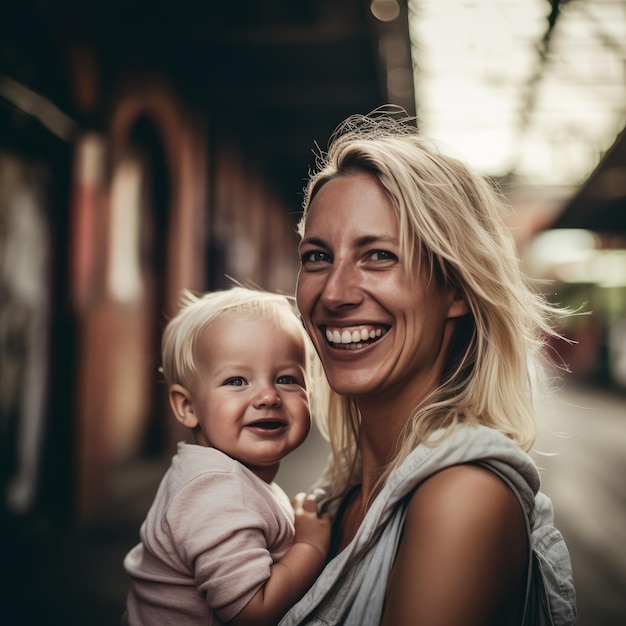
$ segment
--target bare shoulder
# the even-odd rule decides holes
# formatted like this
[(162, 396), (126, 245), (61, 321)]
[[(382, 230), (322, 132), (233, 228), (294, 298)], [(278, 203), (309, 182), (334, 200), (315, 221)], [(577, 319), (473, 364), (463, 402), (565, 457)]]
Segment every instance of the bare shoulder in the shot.
[[(409, 504), (409, 518), (419, 517), (422, 523), (427, 523), (430, 519), (438, 524), (450, 523), (450, 530), (457, 526), (459, 532), (467, 531), (467, 525), (478, 521), (482, 529), (486, 523), (493, 531), (506, 518), (512, 517), (523, 522), (523, 513), (516, 496), (504, 481), (492, 471), (477, 465), (464, 464), (450, 467), (436, 473), (421, 484), (414, 493)], [(463, 516), (464, 524), (460, 525), (454, 521)]]
[(504, 571), (525, 564), (526, 544), (526, 530), (523, 511), (517, 498), (510, 488), (499, 476), (487, 469), (476, 465), (464, 464), (442, 470), (425, 481), (414, 493), (408, 506), (405, 532), (421, 542), (427, 542), (435, 549), (439, 558), (459, 561), (464, 559), (473, 564), (475, 573), (494, 571)]
[(504, 625), (515, 622), (521, 603), (527, 555), (527, 539), (523, 513), (515, 494), (496, 474), (482, 467), (468, 464), (450, 467), (435, 474), (418, 487), (409, 500), (405, 525), (396, 560), (388, 585), (384, 624), (402, 625), (419, 616), (419, 624)]

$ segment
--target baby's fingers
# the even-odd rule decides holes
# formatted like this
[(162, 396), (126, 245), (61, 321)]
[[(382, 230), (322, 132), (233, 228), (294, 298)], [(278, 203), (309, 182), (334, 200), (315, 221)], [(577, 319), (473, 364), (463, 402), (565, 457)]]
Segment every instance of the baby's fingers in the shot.
[(298, 512), (312, 512), (317, 513), (317, 503), (316, 498), (314, 494), (307, 494), (303, 492), (299, 492), (295, 497), (292, 504), (295, 511)]

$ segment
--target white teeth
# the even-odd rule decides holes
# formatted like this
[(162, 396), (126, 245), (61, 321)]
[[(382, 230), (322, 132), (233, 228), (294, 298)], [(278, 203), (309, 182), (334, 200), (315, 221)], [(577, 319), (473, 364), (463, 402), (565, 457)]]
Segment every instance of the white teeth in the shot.
[(365, 327), (360, 329), (356, 329), (352, 331), (327, 328), (325, 332), (328, 342), (335, 344), (351, 345), (351, 346), (355, 347), (359, 346), (362, 342), (372, 339), (380, 338), (384, 333), (383, 329), (375, 329), (369, 330)]

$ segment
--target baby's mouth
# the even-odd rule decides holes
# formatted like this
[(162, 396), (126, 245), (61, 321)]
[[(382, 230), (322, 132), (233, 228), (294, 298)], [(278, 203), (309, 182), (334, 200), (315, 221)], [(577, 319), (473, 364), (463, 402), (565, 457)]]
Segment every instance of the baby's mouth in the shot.
[(267, 420), (261, 420), (251, 423), (246, 426), (250, 427), (255, 428), (263, 430), (272, 431), (277, 430), (286, 426), (286, 422), (279, 420), (273, 420), (269, 419)]
[(377, 341), (387, 333), (389, 327), (369, 325), (354, 327), (353, 328), (326, 327), (325, 332), (327, 341), (335, 348), (352, 350), (364, 347), (365, 345), (369, 345)]

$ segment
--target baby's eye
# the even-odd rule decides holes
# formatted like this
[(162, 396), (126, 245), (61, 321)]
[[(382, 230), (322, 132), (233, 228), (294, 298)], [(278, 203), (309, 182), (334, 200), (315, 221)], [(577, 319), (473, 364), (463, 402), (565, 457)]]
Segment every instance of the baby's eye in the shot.
[(226, 385), (235, 386), (244, 386), (246, 382), (244, 378), (242, 377), (233, 377), (228, 379), (227, 379), (224, 384)]
[(331, 259), (330, 255), (323, 251), (319, 250), (313, 250), (303, 253), (301, 256), (301, 263), (308, 263), (329, 262)]
[(397, 260), (397, 256), (391, 252), (384, 250), (376, 250), (370, 254), (370, 259), (374, 261), (391, 260)]
[(294, 376), (286, 375), (284, 375), (277, 378), (277, 384), (297, 384), (298, 382)]

